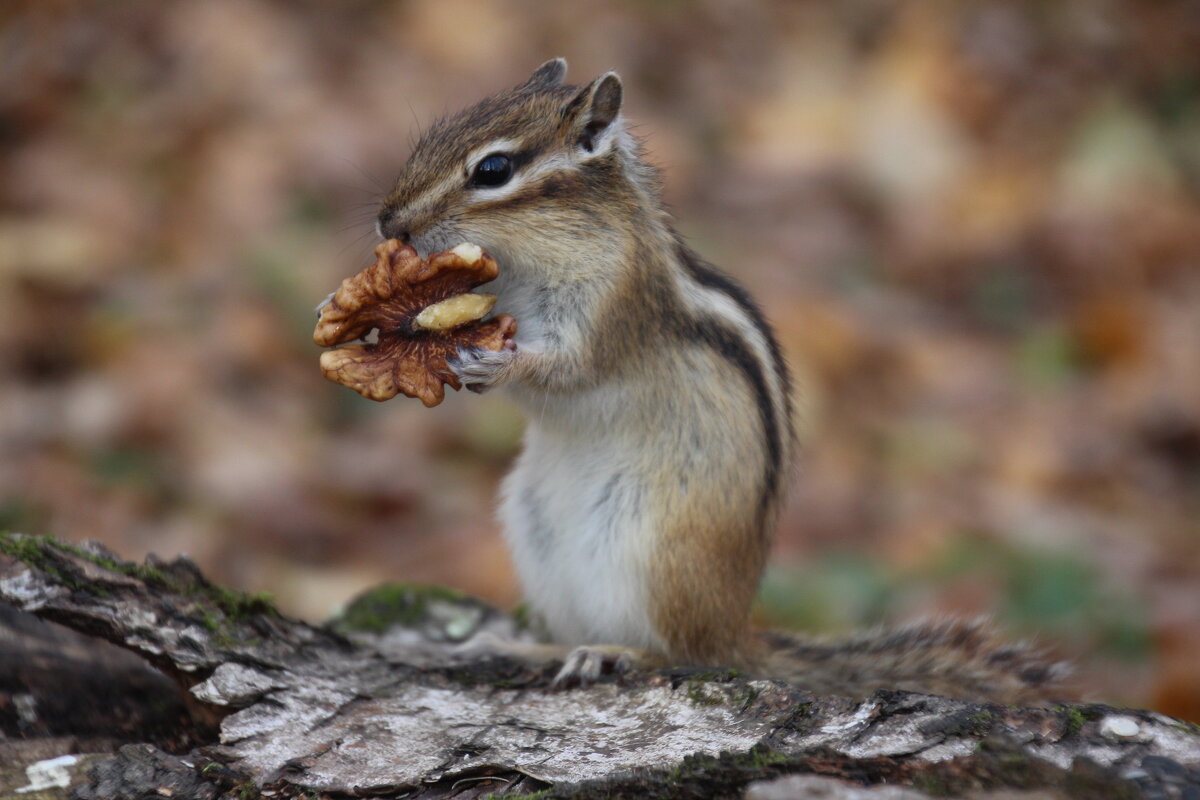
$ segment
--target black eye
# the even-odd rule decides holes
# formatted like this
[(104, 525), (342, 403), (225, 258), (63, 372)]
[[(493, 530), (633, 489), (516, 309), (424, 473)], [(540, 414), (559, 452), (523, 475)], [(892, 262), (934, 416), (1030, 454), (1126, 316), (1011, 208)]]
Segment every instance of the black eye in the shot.
[(478, 163), (471, 178), (471, 186), (478, 187), (493, 187), (502, 185), (510, 179), (513, 171), (512, 161), (508, 155), (499, 153), (489, 155)]

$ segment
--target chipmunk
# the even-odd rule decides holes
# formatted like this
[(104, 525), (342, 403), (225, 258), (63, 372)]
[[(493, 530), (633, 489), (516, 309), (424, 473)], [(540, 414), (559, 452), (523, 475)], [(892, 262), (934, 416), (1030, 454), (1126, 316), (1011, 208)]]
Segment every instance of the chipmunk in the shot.
[(565, 84), (566, 61), (556, 58), (540, 66), (527, 81), (431, 126), (420, 139), (378, 215), (378, 233), (414, 246), (422, 256), (468, 241), (486, 248), (501, 264), (501, 275), (485, 289), (499, 296), (496, 310), (519, 320), (514, 346), (499, 351), (463, 349), (451, 365), (463, 385), (480, 391), (505, 385), (529, 419), (522, 452), (503, 484), (500, 518), (527, 601), (556, 644), (538, 653), (565, 661), (556, 681), (593, 680), (603, 669), (630, 665), (725, 665), (788, 680), (801, 687), (855, 694), (886, 686), (1004, 701), (1034, 697), (1057, 671), (1025, 651), (995, 642), (985, 628), (969, 623), (932, 624), (822, 644), (780, 634), (752, 634), (749, 618), (789, 473), (795, 442), (789, 374), (777, 341), (762, 313), (744, 289), (697, 256), (675, 231), (659, 195), (659, 179), (622, 121), (622, 81), (611, 71), (582, 87)]

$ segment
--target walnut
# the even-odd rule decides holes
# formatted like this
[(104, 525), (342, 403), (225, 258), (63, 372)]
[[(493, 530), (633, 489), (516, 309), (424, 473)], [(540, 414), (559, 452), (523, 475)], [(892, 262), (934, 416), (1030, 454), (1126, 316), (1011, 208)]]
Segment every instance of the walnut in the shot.
[[(494, 306), (495, 296), (470, 293), (470, 289), (494, 279), (499, 271), (495, 261), (475, 245), (464, 244), (422, 260), (413, 248), (391, 239), (375, 247), (376, 263), (346, 280), (321, 308), (313, 339), (320, 346), (344, 345), (321, 354), (320, 365), (325, 377), (355, 390), (368, 399), (384, 402), (399, 393), (418, 398), (429, 408), (444, 400), (444, 385), (462, 388), (446, 361), (462, 347), (479, 347), (498, 351), (507, 346), (516, 329), (515, 319), (504, 314), (490, 321), (480, 321)], [(345, 344), (366, 336), (374, 328), (379, 332), (376, 344)]]

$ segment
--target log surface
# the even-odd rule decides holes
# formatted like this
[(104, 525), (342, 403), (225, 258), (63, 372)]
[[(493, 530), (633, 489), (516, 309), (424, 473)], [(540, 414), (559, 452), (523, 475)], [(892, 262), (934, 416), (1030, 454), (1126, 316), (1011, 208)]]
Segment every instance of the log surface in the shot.
[[(6, 731), (0, 746), (0, 797), (254, 797), (467, 797), (507, 793), (557, 797), (927, 797), (1005, 790), (1041, 797), (1193, 797), (1200, 793), (1200, 729), (1152, 712), (1091, 705), (1014, 708), (883, 690), (864, 700), (808, 694), (777, 681), (749, 680), (730, 670), (634, 672), (584, 688), (550, 689), (552, 670), (501, 659), (458, 655), (475, 636), (519, 636), (514, 619), (470, 599), (439, 591), (397, 590), (355, 607), (338, 625), (314, 626), (278, 614), (264, 598), (239, 594), (211, 584), (187, 559), (129, 564), (97, 545), (72, 546), (46, 539), (0, 533), (0, 598), (13, 614), (28, 613), (94, 639), (55, 633), (37, 646), (44, 652), (72, 654), (91, 671), (99, 668), (76, 652), (98, 638), (134, 654), (162, 674), (122, 663), (108, 683), (144, 687), (120, 697), (121, 708), (105, 707), (103, 698), (76, 696), (83, 731), (39, 723), (38, 708), (61, 718), (32, 687), (24, 730)], [(36, 788), (34, 768), (58, 756), (90, 754), (55, 784)], [(118, 735), (95, 737), (95, 715), (126, 721)], [(138, 697), (156, 701), (157, 715), (136, 709)], [(15, 697), (20, 686), (6, 674), (0, 688)]]

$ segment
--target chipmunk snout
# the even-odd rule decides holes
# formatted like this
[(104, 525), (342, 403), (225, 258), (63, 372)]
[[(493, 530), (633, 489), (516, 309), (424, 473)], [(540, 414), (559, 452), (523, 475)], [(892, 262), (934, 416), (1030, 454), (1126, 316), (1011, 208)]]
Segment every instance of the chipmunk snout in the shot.
[(411, 227), (407, 220), (401, 219), (394, 210), (385, 209), (380, 212), (377, 223), (377, 230), (383, 239), (397, 239), (406, 244), (411, 244)]

